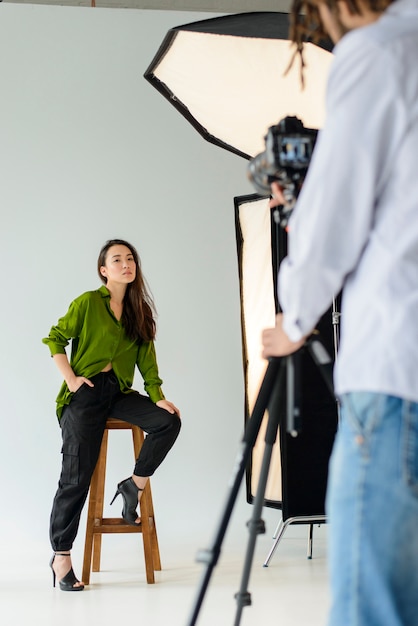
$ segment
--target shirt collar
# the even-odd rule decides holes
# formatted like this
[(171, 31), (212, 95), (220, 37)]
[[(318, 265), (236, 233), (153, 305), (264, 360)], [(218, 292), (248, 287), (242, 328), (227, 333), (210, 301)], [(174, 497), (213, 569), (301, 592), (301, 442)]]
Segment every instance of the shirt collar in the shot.
[(104, 299), (105, 298), (110, 298), (110, 293), (106, 286), (104, 285), (102, 285), (98, 290), (98, 291)]

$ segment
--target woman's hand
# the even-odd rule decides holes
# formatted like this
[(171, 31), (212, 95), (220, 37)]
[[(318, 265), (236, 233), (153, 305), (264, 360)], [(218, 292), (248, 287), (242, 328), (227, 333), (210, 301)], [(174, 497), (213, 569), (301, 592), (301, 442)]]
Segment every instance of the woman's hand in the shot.
[(175, 414), (177, 414), (179, 418), (180, 416), (180, 412), (178, 408), (171, 402), (167, 400), (163, 399), (156, 402), (157, 406), (166, 410), (170, 413)]
[(74, 393), (84, 384), (86, 384), (91, 387), (94, 387), (94, 385), (88, 378), (81, 376), (75, 376), (69, 381), (67, 381), (67, 385), (69, 389), (70, 392)]

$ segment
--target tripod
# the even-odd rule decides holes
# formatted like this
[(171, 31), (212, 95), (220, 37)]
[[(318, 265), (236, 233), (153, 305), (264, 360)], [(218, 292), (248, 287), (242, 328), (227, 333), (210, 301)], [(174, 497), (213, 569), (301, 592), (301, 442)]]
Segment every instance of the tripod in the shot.
[[(308, 559), (312, 559), (313, 527), (314, 523), (326, 522), (326, 515), (315, 515), (295, 514), (293, 513), (285, 518), (283, 515), (273, 535), (273, 544), (264, 562), (264, 567), (268, 567), (271, 559), (288, 526), (294, 523), (305, 523), (310, 525), (308, 544)], [(333, 394), (332, 379), (332, 366), (329, 364), (324, 366), (323, 359), (322, 345), (313, 336), (309, 339), (310, 345), (310, 351), (315, 364), (323, 368), (322, 373), (329, 391)], [(339, 320), (340, 314), (337, 309), (337, 302), (335, 298), (333, 300), (331, 313), (333, 330), (334, 361), (336, 363), (339, 344)], [(291, 425), (292, 397), (292, 389), (288, 390), (288, 398), (290, 398), (290, 403), (288, 400), (288, 418), (287, 423)], [(340, 407), (337, 399), (336, 401), (337, 423), (340, 421)], [(290, 366), (290, 373), (290, 377), (293, 375)], [(325, 355), (325, 362), (329, 358)]]
[[(211, 576), (219, 558), (223, 541), (243, 476), (248, 464), (252, 450), (256, 442), (265, 413), (268, 408), (269, 416), (265, 438), (266, 442), (256, 497), (254, 503), (252, 520), (248, 523), (250, 534), (240, 590), (236, 595), (238, 605), (235, 626), (239, 624), (243, 607), (252, 603), (247, 588), (257, 535), (264, 532), (264, 524), (260, 516), (264, 503), (264, 497), (273, 446), (276, 440), (279, 423), (279, 412), (277, 408), (280, 392), (283, 387), (284, 377), (287, 373), (287, 382), (293, 381), (296, 388), (299, 369), (298, 353), (285, 358), (275, 357), (270, 359), (251, 415), (248, 421), (236, 460), (223, 513), (211, 547), (198, 553), (196, 560), (206, 565), (187, 626), (195, 626)], [(333, 394), (332, 372), (333, 362), (321, 340), (319, 334), (314, 333), (303, 347), (308, 349), (314, 361), (318, 366), (328, 387)], [(293, 400), (288, 405), (286, 424), (280, 425), (289, 432), (296, 435), (300, 427), (299, 420), (300, 414), (298, 402), (293, 393), (289, 394)], [(280, 236), (284, 237), (284, 232), (279, 228), (280, 222), (279, 215), (274, 213), (277, 234), (272, 233), (273, 239), (277, 243)], [(273, 263), (279, 264), (279, 256), (273, 258)], [(284, 243), (279, 250), (285, 250)], [(277, 275), (276, 268), (272, 269)]]
[(229, 492), (222, 516), (211, 547), (198, 553), (196, 561), (206, 564), (206, 569), (203, 574), (195, 602), (188, 625), (194, 626), (196, 622), (213, 570), (219, 558), (222, 544), (233, 509), (242, 479), (253, 447), (257, 438), (266, 408), (274, 388), (281, 379), (277, 377), (282, 375), (282, 358), (272, 358), (269, 362), (251, 417), (247, 424), (243, 438), (241, 448), (238, 453), (231, 479)]
[[(286, 358), (274, 357), (270, 359), (250, 418), (247, 424), (240, 449), (238, 453), (230, 483), (230, 487), (223, 513), (211, 547), (198, 553), (196, 560), (206, 565), (206, 569), (203, 574), (188, 625), (192, 626), (196, 624), (198, 616), (213, 570), (219, 559), (221, 548), (243, 476), (249, 460), (252, 449), (255, 445), (266, 409), (270, 410), (265, 438), (265, 448), (256, 496), (254, 503), (252, 520), (248, 523), (250, 534), (240, 590), (236, 595), (238, 605), (235, 626), (239, 624), (243, 607), (252, 604), (247, 588), (256, 541), (256, 536), (265, 532), (264, 523), (260, 517), (264, 502), (264, 497), (273, 446), (276, 439), (279, 422), (279, 413), (277, 405), (285, 371), (285, 365), (294, 358), (291, 356)], [(313, 336), (305, 345), (320, 368), (326, 382), (332, 387), (332, 360), (318, 336)], [(297, 433), (297, 427), (290, 417), (288, 411), (287, 426), (289, 432)]]
[[(248, 591), (248, 586), (256, 542), (257, 535), (265, 533), (265, 526), (261, 516), (265, 498), (265, 494), (273, 449), (276, 440), (280, 419), (279, 403), (280, 383), (280, 378), (272, 392), (269, 402), (267, 406), (269, 415), (265, 437), (265, 446), (256, 494), (253, 505), (253, 513), (251, 519), (248, 523), (249, 536), (239, 592), (235, 596), (237, 603), (237, 607), (234, 626), (239, 626), (243, 607), (251, 605), (251, 595)], [(333, 395), (332, 370), (333, 362), (318, 335), (313, 334), (303, 346), (308, 350), (319, 369), (329, 389)], [(298, 403), (291, 401), (288, 405), (286, 427), (288, 432), (294, 436), (298, 435), (300, 414)], [(291, 372), (291, 383), (294, 382), (294, 371), (298, 372), (300, 352), (283, 359), (288, 372)], [(298, 386), (297, 373), (296, 375), (296, 390)], [(291, 395), (292, 400), (296, 397)]]

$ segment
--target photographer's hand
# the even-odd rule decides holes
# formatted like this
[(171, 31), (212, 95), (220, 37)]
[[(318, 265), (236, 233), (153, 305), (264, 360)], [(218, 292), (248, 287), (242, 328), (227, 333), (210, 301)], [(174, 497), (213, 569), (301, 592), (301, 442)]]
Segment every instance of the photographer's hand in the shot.
[(266, 358), (277, 356), (286, 356), (295, 352), (303, 346), (306, 340), (306, 336), (296, 342), (291, 341), (283, 329), (282, 325), (283, 321), (283, 314), (279, 313), (276, 317), (276, 324), (275, 328), (265, 329), (262, 333), (262, 342), (263, 348), (262, 353), (262, 357), (268, 359)]
[(269, 203), (270, 208), (273, 208), (277, 206), (284, 206), (286, 203), (281, 186), (276, 182), (271, 183), (271, 192), (272, 198)]

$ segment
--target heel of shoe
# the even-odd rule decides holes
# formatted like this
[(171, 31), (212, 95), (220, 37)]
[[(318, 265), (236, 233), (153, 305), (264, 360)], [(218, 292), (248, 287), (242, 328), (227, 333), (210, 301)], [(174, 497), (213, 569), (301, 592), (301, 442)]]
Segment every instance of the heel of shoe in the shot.
[(138, 502), (138, 492), (144, 490), (137, 487), (132, 477), (130, 477), (118, 483), (116, 495), (121, 494), (123, 501), (122, 517), (130, 525), (138, 527), (140, 524), (135, 522), (138, 518), (137, 510)]
[(119, 487), (118, 487), (114, 496), (110, 503), (111, 506), (115, 500), (120, 493), (121, 493), (119, 489)]
[(55, 555), (54, 553), (49, 563), (52, 573), (53, 584), (53, 588), (55, 588), (56, 584), (56, 574), (53, 568), (53, 564), (55, 559)]
[[(82, 585), (75, 575), (72, 567), (71, 566), (66, 575), (58, 582), (60, 590), (65, 591), (81, 591), (85, 588), (83, 583)], [(49, 564), (52, 571), (53, 581), (53, 587), (56, 588), (56, 575), (55, 571), (53, 567), (56, 555), (69, 557), (71, 556), (70, 552), (61, 553), (59, 552), (55, 552), (52, 557)], [(76, 586), (77, 582), (79, 584)]]

